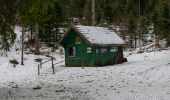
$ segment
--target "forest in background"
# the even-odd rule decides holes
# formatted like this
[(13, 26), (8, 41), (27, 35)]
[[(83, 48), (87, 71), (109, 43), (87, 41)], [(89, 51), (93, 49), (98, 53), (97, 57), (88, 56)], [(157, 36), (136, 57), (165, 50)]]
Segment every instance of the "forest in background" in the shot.
[[(49, 44), (53, 41), (57, 43), (61, 36), (60, 36), (58, 28), (68, 28), (73, 18), (80, 18), (80, 24), (85, 25), (92, 25), (92, 0), (0, 0), (0, 49), (6, 51), (10, 50), (10, 48), (13, 44), (15, 40), (16, 35), (14, 32), (14, 25), (18, 24), (22, 26), (24, 31), (30, 31), (29, 35), (31, 36), (30, 40), (35, 42), (36, 53), (39, 54), (39, 42), (43, 40), (44, 41)], [(132, 45), (134, 41), (135, 44), (138, 39), (145, 41), (145, 35), (151, 31), (153, 35), (155, 35), (161, 39), (165, 38), (167, 42), (167, 46), (170, 46), (170, 0), (95, 0), (95, 26), (102, 26), (107, 27), (112, 26), (116, 26), (120, 28), (120, 33), (122, 33), (123, 37), (129, 36), (130, 40), (129, 43), (129, 47), (133, 48), (137, 47)], [(32, 34), (35, 34), (35, 38), (32, 38)]]

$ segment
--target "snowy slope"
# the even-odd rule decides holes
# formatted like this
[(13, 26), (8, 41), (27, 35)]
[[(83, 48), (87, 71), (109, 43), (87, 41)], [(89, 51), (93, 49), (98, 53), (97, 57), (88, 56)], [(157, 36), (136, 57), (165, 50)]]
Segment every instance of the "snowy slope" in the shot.
[[(47, 63), (41, 70), (41, 74), (37, 76), (37, 69), (36, 64), (32, 59), (40, 57), (44, 60), (49, 58), (43, 56), (25, 55), (25, 66), (17, 65), (15, 69), (11, 64), (8, 63), (8, 60), (14, 57), (20, 61), (20, 52), (10, 51), (14, 55), (3, 58), (0, 58), (0, 69), (1, 67), (0, 74), (0, 100), (169, 100), (170, 96), (170, 49), (166, 50), (158, 51), (147, 53), (135, 54), (129, 55), (129, 52), (125, 52), (125, 56), (127, 56), (128, 62), (122, 64), (100, 67), (83, 67), (85, 68), (77, 67), (64, 67), (64, 63), (59, 65), (55, 66), (55, 70), (56, 74), (52, 74), (51, 63)], [(57, 61), (63, 59), (56, 53), (52, 54), (58, 57)], [(42, 88), (34, 90), (33, 87), (37, 87), (37, 86)]]
[[(16, 76), (10, 81), (3, 81), (6, 83), (0, 83), (2, 87), (9, 87), (7, 88), (2, 88), (0, 91), (10, 91), (14, 94), (8, 94), (8, 92), (4, 92), (0, 95), (8, 95), (8, 98), (14, 98), (18, 100), (33, 100), (39, 100), (37, 99), (46, 100), (168, 100), (170, 97), (170, 72), (169, 74), (170, 68), (170, 60), (169, 54), (170, 56), (170, 50), (166, 50), (166, 51), (146, 53), (128, 56), (129, 62), (123, 64), (110, 66), (101, 67), (95, 68), (97, 67), (88, 67), (83, 69), (75, 67), (71, 68), (70, 67), (66, 68), (62, 65), (56, 66), (56, 74), (54, 75), (52, 74), (52, 70), (50, 69), (46, 71), (42, 72), (40, 76), (36, 76), (36, 71), (29, 72), (27, 76), (21, 76), (24, 78), (18, 79), (20, 76)], [(39, 85), (43, 88), (39, 90), (33, 90), (32, 88)], [(10, 75), (10, 73), (15, 73), (12, 71), (9, 73), (2, 73), (6, 75)], [(10, 87), (17, 85), (20, 88), (12, 88)], [(1, 78), (2, 81), (2, 75)]]
[[(23, 66), (20, 64), (21, 60), (21, 27), (15, 27), (15, 33), (17, 33), (17, 37), (14, 45), (11, 49), (11, 51), (7, 53), (9, 55), (6, 57), (0, 57), (0, 69), (1, 67), (0, 74), (0, 87), (8, 87), (8, 84), (9, 86), (12, 81), (12, 83), (15, 82), (20, 83), (27, 82), (27, 80), (31, 81), (36, 80), (36, 77), (31, 77), (33, 76), (37, 76), (37, 65), (40, 63), (35, 62), (34, 59), (41, 58), (42, 58), (43, 61), (49, 60), (50, 58), (44, 56), (38, 55), (29, 54), (24, 54), (24, 66)], [(46, 64), (45, 64), (41, 70), (41, 72), (45, 71), (50, 68), (51, 68), (51, 62), (50, 62)], [(17, 66), (16, 64), (16, 68), (8, 61), (15, 59), (20, 63)], [(54, 56), (59, 62), (61, 59), (61, 57), (58, 57), (58, 53), (51, 53), (51, 55), (55, 55)], [(16, 52), (16, 49), (20, 49), (18, 50)]]

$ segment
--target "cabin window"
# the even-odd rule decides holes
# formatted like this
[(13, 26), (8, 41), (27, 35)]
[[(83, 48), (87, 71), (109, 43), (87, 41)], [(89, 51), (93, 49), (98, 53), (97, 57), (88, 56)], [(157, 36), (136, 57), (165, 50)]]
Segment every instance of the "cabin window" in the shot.
[(110, 50), (110, 52), (117, 52), (117, 50), (118, 52), (117, 47), (112, 47)]
[(107, 48), (102, 48), (101, 51), (101, 53), (106, 53), (108, 51)]
[(96, 53), (99, 53), (99, 49), (96, 49)]
[(76, 47), (69, 47), (69, 56), (73, 57), (76, 56)]
[(87, 48), (87, 53), (91, 53), (92, 52), (92, 48), (90, 47)]

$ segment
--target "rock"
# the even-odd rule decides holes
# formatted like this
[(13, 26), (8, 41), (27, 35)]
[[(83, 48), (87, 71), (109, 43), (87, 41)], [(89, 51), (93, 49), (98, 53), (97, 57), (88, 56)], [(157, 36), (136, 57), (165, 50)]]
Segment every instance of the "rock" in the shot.
[(128, 61), (127, 58), (123, 58), (122, 61), (123, 62), (127, 62)]
[(13, 65), (15, 68), (18, 63), (19, 65), (19, 62), (15, 59), (9, 61), (12, 65), (13, 63)]
[(41, 89), (43, 87), (37, 86), (32, 88), (34, 89), (33, 90)]
[(38, 58), (33, 60), (36, 62), (41, 62), (43, 60), (40, 58)]

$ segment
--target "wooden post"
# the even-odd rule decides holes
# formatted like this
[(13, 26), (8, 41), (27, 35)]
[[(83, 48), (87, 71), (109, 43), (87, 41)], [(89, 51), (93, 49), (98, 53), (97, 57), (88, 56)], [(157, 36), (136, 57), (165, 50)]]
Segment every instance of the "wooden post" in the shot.
[(84, 58), (82, 56), (82, 69), (84, 69)]
[(54, 63), (53, 62), (54, 58), (52, 57), (51, 56), (52, 64), (53, 74), (55, 74), (54, 67)]
[(84, 52), (83, 54), (84, 50), (83, 48), (82, 52), (83, 50), (82, 54), (82, 58), (81, 58), (82, 60), (81, 65), (83, 70), (84, 68)]
[(38, 65), (38, 75), (40, 75), (40, 65)]
[(40, 68), (42, 68), (42, 59), (40, 62)]
[(21, 61), (21, 65), (24, 65), (24, 61), (23, 58), (24, 60), (23, 55), (23, 53), (24, 49), (23, 51), (24, 47), (23, 48), (24, 44), (23, 42), (24, 40), (24, 31), (22, 26), (22, 48)]

